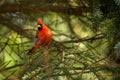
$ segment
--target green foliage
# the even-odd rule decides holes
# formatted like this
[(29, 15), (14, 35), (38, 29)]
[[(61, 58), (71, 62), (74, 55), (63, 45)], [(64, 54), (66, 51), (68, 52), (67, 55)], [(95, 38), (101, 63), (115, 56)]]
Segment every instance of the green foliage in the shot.
[[(29, 0), (13, 0), (9, 1), (2, 0), (0, 4), (1, 8), (0, 13), (0, 79), (7, 80), (47, 80), (48, 78), (52, 80), (113, 80), (119, 80), (119, 74), (120, 70), (119, 68), (119, 64), (115, 63), (116, 56), (114, 47), (117, 47), (119, 51), (119, 45), (116, 44), (120, 41), (119, 35), (120, 37), (120, 23), (119, 10), (111, 11), (116, 8), (107, 9), (107, 5), (113, 2), (110, 0), (110, 3), (105, 3), (105, 1), (97, 0), (49, 0), (51, 1), (43, 0), (35, 0), (37, 1)], [(45, 47), (41, 47), (36, 50), (32, 55), (27, 55), (28, 50), (33, 46), (33, 40), (36, 33), (37, 28), (37, 19), (40, 18), (51, 30), (53, 34), (53, 39), (50, 45)], [(44, 55), (45, 51), (48, 51), (49, 63), (47, 68), (45, 68), (45, 59)], [(115, 1), (115, 4), (119, 4), (119, 1)], [(10, 7), (8, 11), (7, 5)], [(11, 8), (14, 4), (15, 8)]]

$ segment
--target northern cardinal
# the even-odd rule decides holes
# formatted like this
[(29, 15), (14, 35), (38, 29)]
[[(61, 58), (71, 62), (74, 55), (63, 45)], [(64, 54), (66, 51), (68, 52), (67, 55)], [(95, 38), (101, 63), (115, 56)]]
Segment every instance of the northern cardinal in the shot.
[(37, 28), (38, 28), (35, 38), (34, 42), (34, 46), (29, 50), (28, 54), (29, 54), (35, 51), (36, 49), (37, 48), (41, 46), (45, 46), (49, 45), (49, 44), (52, 39), (52, 33), (50, 29), (39, 19), (38, 18)]

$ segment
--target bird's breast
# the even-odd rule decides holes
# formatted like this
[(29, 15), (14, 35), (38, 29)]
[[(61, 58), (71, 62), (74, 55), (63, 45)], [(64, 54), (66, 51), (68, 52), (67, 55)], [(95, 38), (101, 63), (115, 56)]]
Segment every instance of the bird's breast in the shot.
[(52, 33), (49, 29), (45, 29), (40, 31), (39, 30), (38, 37), (41, 41), (43, 41), (47, 38), (52, 38)]

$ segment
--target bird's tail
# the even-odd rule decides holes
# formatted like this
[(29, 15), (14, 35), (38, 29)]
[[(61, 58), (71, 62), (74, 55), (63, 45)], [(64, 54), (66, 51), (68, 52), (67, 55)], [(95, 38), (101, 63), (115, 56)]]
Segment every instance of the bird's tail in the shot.
[(28, 52), (27, 54), (29, 55), (35, 51), (36, 49), (36, 47), (32, 47)]

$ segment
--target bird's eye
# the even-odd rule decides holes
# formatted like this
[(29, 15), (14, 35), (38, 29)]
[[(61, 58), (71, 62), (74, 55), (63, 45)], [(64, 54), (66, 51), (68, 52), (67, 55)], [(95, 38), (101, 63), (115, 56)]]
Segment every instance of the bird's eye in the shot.
[(42, 30), (42, 24), (38, 24), (38, 30)]

